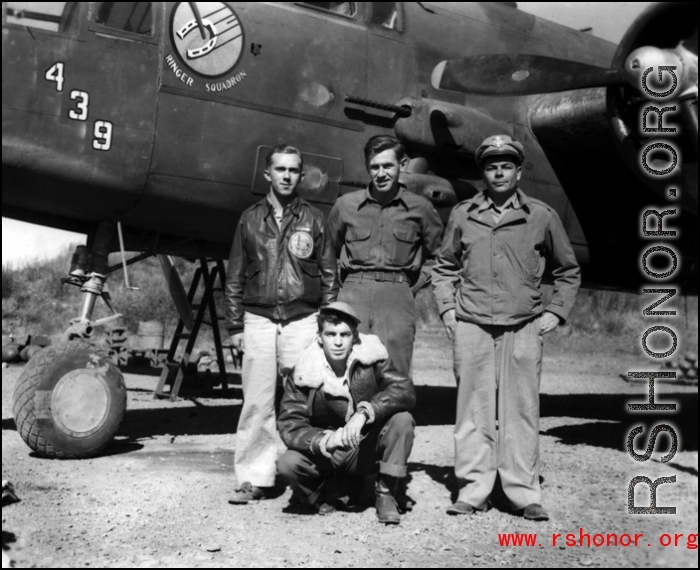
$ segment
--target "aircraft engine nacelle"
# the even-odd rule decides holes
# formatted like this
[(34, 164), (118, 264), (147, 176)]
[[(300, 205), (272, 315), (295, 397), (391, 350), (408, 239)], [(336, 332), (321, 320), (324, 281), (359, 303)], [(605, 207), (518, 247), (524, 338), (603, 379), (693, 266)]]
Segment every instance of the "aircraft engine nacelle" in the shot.
[[(653, 4), (634, 21), (620, 43), (611, 65), (612, 69), (623, 69), (627, 80), (623, 85), (607, 87), (607, 111), (616, 144), (629, 167), (655, 192), (664, 196), (671, 185), (679, 189), (683, 208), (697, 215), (698, 117), (697, 112), (698, 4), (674, 2)], [(654, 142), (665, 143), (674, 147), (678, 154), (678, 167), (667, 176), (647, 174), (642, 165), (642, 153)], [(655, 157), (653, 151), (647, 155), (647, 164), (658, 171), (671, 166), (671, 154), (665, 151), (659, 151)], [(645, 116), (648, 128), (677, 128), (676, 133), (644, 131), (642, 127)], [(651, 104), (659, 109), (676, 107), (661, 119), (658, 112), (644, 113)], [(646, 93), (641, 83), (646, 73), (646, 86), (657, 95)], [(663, 79), (659, 82), (658, 69), (664, 66)], [(669, 67), (673, 70), (676, 79), (670, 74)]]
[(433, 151), (438, 151), (450, 149), (473, 154), (484, 139), (484, 133), (512, 133), (510, 128), (479, 109), (432, 99), (408, 97), (398, 102), (398, 106), (411, 108), (410, 116), (398, 119), (394, 128), (395, 133), (398, 138), (409, 145)]

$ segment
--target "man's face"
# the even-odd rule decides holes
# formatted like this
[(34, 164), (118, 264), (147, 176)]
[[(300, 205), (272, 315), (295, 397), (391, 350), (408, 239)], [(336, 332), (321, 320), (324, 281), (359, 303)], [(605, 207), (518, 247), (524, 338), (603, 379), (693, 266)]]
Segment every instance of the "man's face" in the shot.
[(326, 358), (330, 364), (342, 362), (345, 363), (352, 349), (354, 338), (352, 330), (347, 323), (340, 323), (336, 325), (327, 322), (323, 324), (323, 330), (318, 335), (318, 340), (323, 349)]
[(298, 185), (303, 177), (301, 166), (301, 158), (296, 154), (291, 154), (275, 153), (272, 157), (272, 164), (264, 173), (265, 179), (270, 182), (272, 188), (278, 195), (285, 196), (291, 196), (296, 190)]
[(398, 189), (399, 173), (404, 170), (407, 163), (407, 157), (400, 161), (397, 158), (395, 150), (389, 149), (371, 157), (367, 167), (375, 189), (380, 192), (390, 192)]
[(489, 192), (502, 193), (506, 193), (515, 189), (521, 177), (521, 167), (516, 164), (515, 160), (506, 155), (495, 155), (484, 159), (483, 178), (487, 185)]

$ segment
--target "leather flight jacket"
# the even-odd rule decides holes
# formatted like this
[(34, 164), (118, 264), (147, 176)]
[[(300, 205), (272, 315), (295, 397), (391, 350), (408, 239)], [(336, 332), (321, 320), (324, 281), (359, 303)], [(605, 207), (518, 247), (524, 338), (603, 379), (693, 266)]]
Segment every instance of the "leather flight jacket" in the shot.
[[(322, 456), (320, 443), (326, 433), (346, 425), (349, 402), (345, 399), (337, 397), (325, 389), (322, 378), (324, 369), (316, 363), (326, 356), (315, 341), (302, 354), (296, 367), (286, 379), (277, 425), (282, 440), (289, 449)], [(396, 413), (413, 410), (416, 402), (415, 388), (411, 378), (397, 369), (389, 358), (386, 350), (377, 336), (360, 334), (360, 343), (355, 345), (348, 363), (348, 382), (353, 408), (357, 410), (363, 407), (368, 411), (370, 417), (362, 433), (366, 433), (375, 425), (383, 423)]]
[(267, 198), (247, 209), (241, 216), (234, 238), (229, 260), (225, 290), (226, 327), (230, 335), (242, 332), (244, 312), (280, 321), (309, 315), (336, 299), (338, 288), (335, 254), (324, 230), (323, 214), (307, 202), (297, 197), (284, 211), (281, 227), (275, 222), (273, 206)]

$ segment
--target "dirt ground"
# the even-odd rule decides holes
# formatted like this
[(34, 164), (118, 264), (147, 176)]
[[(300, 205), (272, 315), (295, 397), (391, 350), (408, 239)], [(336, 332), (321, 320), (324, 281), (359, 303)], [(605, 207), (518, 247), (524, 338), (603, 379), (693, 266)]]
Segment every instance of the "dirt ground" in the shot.
[[(440, 327), (419, 330), (415, 354), (415, 380), (419, 391), (416, 444), (411, 459), (408, 492), (417, 504), (397, 528), (378, 525), (372, 505), (326, 517), (289, 512), (290, 491), (250, 506), (230, 506), (226, 500), (233, 488), (232, 472), (234, 433), (241, 402), (233, 397), (193, 397), (172, 403), (152, 399), (156, 377), (126, 374), (130, 410), (114, 444), (106, 456), (84, 461), (52, 461), (33, 457), (16, 432), (12, 412), (12, 392), (21, 367), (11, 367), (2, 371), (2, 478), (13, 482), (21, 502), (3, 508), (3, 542), (17, 567), (143, 567), (195, 568), (222, 567), (581, 567), (698, 567), (697, 551), (688, 546), (688, 534), (697, 533), (698, 495), (697, 388), (657, 385), (656, 400), (678, 402), (678, 411), (632, 416), (625, 410), (628, 400), (643, 402), (647, 396), (646, 384), (630, 385), (618, 378), (621, 372), (650, 369), (649, 364), (631, 351), (614, 353), (610, 348), (590, 348), (589, 343), (555, 342), (546, 349), (542, 387), (541, 453), (544, 503), (552, 517), (547, 523), (530, 522), (497, 509), (469, 517), (448, 517), (445, 512), (454, 493), (452, 430), (456, 390), (451, 370), (451, 351)], [(666, 465), (658, 460), (668, 449), (668, 440), (660, 438), (651, 461), (636, 463), (624, 449), (631, 428), (645, 424), (649, 430), (658, 423), (672, 423), (679, 435), (679, 453)], [(677, 506), (677, 515), (628, 515), (627, 506), (628, 482), (636, 475), (677, 477), (676, 483), (659, 486), (658, 506)], [(566, 546), (564, 534), (571, 533), (578, 539), (581, 528), (586, 534), (643, 534), (636, 547)], [(536, 546), (500, 546), (498, 533), (537, 533)], [(660, 540), (680, 534), (677, 546), (660, 546)], [(639, 492), (638, 504), (648, 504), (648, 492)], [(562, 533), (554, 547), (552, 533)]]

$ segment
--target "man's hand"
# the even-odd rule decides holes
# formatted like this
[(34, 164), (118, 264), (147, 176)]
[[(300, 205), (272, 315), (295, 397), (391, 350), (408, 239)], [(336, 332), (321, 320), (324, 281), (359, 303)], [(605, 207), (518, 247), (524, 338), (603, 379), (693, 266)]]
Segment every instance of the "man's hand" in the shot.
[(543, 335), (548, 333), (555, 329), (560, 323), (560, 318), (556, 314), (549, 312), (545, 311), (540, 318), (540, 334)]
[(452, 309), (445, 312), (442, 316), (443, 323), (448, 337), (450, 340), (454, 340), (456, 331), (456, 309)]
[(337, 449), (345, 449), (348, 447), (343, 444), (342, 440), (344, 428), (338, 428), (330, 437), (325, 444), (325, 448), (328, 453), (331, 453)]
[(240, 359), (244, 350), (244, 339), (243, 341), (244, 333), (238, 333), (230, 335), (230, 341), (236, 358)]
[(361, 413), (355, 413), (343, 428), (341, 439), (345, 447), (356, 449), (359, 445), (361, 440), (361, 431), (367, 420), (366, 416)]

